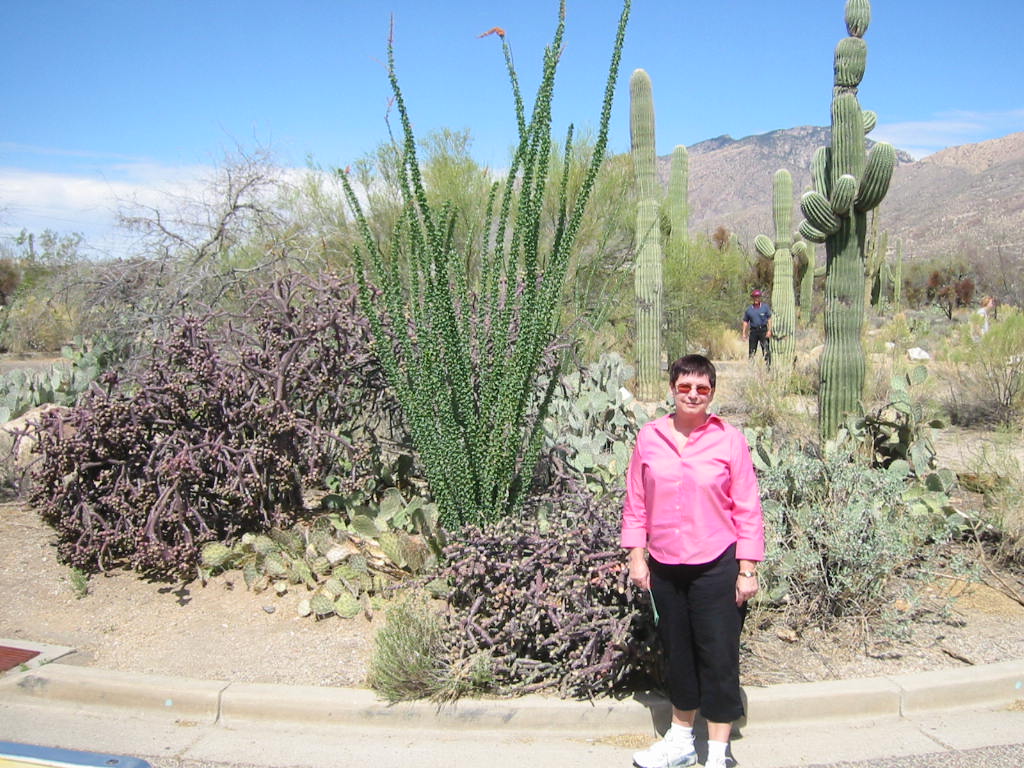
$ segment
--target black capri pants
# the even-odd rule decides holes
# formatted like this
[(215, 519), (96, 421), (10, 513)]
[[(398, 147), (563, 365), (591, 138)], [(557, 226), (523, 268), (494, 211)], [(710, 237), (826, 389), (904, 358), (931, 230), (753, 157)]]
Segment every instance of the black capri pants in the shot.
[(737, 606), (734, 598), (739, 568), (734, 543), (714, 561), (698, 565), (667, 565), (650, 558), (652, 596), (659, 615), (658, 630), (667, 662), (667, 682), (670, 701), (680, 711), (698, 710), (706, 720), (724, 723), (739, 719), (744, 713), (739, 684), (739, 638), (746, 612), (746, 605)]

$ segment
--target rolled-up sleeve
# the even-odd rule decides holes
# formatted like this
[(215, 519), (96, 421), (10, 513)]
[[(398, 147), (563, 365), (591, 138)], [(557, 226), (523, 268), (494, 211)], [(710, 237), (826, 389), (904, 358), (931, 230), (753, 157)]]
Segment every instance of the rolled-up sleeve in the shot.
[(648, 522), (644, 483), (644, 462), (642, 446), (645, 437), (643, 428), (638, 435), (627, 471), (626, 480), (626, 495), (623, 510), (620, 542), (622, 546), (628, 548), (643, 547), (647, 546)]

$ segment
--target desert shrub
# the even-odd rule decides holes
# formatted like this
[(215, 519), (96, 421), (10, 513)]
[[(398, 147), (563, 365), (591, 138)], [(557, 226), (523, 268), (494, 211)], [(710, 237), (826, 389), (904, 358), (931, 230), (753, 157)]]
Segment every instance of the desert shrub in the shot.
[(1007, 307), (998, 322), (992, 324), (988, 332), (973, 339), (970, 328), (962, 328), (957, 342), (947, 355), (954, 366), (952, 380), (944, 403), (952, 423), (963, 426), (999, 424), (1009, 426), (1019, 423), (1024, 412), (1024, 315)]
[(743, 415), (743, 425), (755, 428), (774, 427), (781, 433), (801, 430), (801, 422), (807, 422), (806, 405), (795, 395), (812, 386), (803, 372), (797, 370), (784, 372), (775, 367), (769, 371), (760, 367), (755, 373), (737, 377), (735, 382), (737, 408)]
[(192, 573), (203, 542), (230, 541), (245, 532), (287, 527), (303, 508), (303, 482), (321, 478), (336, 465), (339, 450), (347, 455), (346, 481), (357, 483), (374, 468), (372, 449), (352, 439), (368, 433), (357, 414), (388, 411), (378, 368), (368, 350), (368, 331), (355, 310), (354, 290), (326, 277), (316, 284), (297, 278), (280, 280), (252, 299), (245, 318), (226, 318), (214, 312), (178, 318), (168, 337), (159, 341), (144, 355), (139, 373), (121, 378), (110, 372), (68, 412), (45, 412), (35, 450), (41, 454), (30, 499), (58, 533), (58, 555), (70, 565), (91, 571), (123, 564), (160, 576)]
[(444, 618), (427, 593), (414, 591), (396, 599), (387, 607), (384, 626), (377, 633), (367, 679), (368, 685), (390, 702), (428, 698), (440, 701), (453, 699), (475, 690), (487, 690), (491, 685), (489, 660), (482, 654), (463, 665), (453, 666), (446, 640), (448, 629)]
[(1011, 567), (1024, 570), (1024, 507), (1020, 503), (1024, 490), (1024, 465), (1021, 460), (1007, 444), (1010, 435), (993, 435), (994, 440), (978, 451), (967, 468), (958, 475), (960, 485), (970, 491), (982, 494), (984, 501), (983, 516), (974, 522), (972, 530), (979, 544), (989, 550), (998, 561)]
[(844, 616), (880, 620), (893, 581), (927, 557), (929, 545), (946, 540), (950, 529), (946, 517), (933, 513), (908, 496), (906, 475), (898, 471), (874, 469), (862, 458), (841, 451), (818, 457), (798, 448), (783, 449), (769, 466), (761, 466), (759, 473), (766, 527), (766, 559), (761, 570), (762, 591), (757, 599), (759, 607), (783, 612), (793, 624), (827, 627)]
[[(463, 663), (487, 654), (493, 690), (503, 694), (523, 694), (540, 690), (554, 690), (564, 697), (587, 698), (631, 687), (656, 667), (652, 649), (654, 627), (649, 612), (641, 611), (641, 595), (629, 585), (622, 549), (618, 544), (621, 497), (608, 495), (601, 503), (570, 478), (561, 487), (559, 501), (539, 504), (538, 513), (505, 519), (486, 528), (467, 528), (460, 540), (445, 549), (448, 565), (442, 572), (449, 584), (450, 627), (446, 635), (451, 657)], [(558, 511), (544, 513), (550, 506)]]
[(5, 314), (3, 346), (15, 354), (36, 353), (51, 353), (57, 351), (73, 335), (76, 324), (74, 308), (65, 304), (58, 298), (28, 294), (17, 298), (7, 309)]

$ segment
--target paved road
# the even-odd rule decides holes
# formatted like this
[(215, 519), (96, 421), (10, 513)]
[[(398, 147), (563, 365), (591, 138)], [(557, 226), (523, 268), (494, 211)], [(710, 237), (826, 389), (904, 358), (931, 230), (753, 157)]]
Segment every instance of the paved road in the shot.
[[(363, 768), (461, 768), (550, 768), (579, 765), (589, 768), (626, 768), (632, 750), (652, 735), (644, 732), (612, 733), (574, 731), (568, 723), (564, 731), (490, 730), (451, 728), (308, 725), (293, 723), (286, 727), (269, 722), (203, 723), (150, 714), (134, 715), (122, 708), (65, 706), (52, 702), (33, 704), (0, 702), (0, 739), (142, 758), (157, 768)], [(873, 720), (828, 721), (793, 727), (748, 725), (732, 744), (739, 768), (802, 768), (830, 766), (846, 768), (1019, 768), (1024, 765), (1024, 711), (1005, 709), (938, 713), (913, 717), (892, 717)]]

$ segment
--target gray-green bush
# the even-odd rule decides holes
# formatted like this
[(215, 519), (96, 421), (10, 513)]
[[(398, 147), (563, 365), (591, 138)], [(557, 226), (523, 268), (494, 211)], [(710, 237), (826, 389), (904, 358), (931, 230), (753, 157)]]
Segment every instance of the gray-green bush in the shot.
[(906, 475), (899, 471), (872, 469), (864, 459), (844, 452), (817, 457), (793, 447), (782, 449), (767, 462), (761, 461), (760, 479), (767, 534), (767, 558), (761, 570), (762, 588), (760, 606), (784, 611), (797, 623), (827, 627), (839, 617), (881, 618), (888, 591), (896, 578), (927, 557), (930, 546), (948, 539), (950, 527), (946, 517), (925, 510), (908, 497)]

